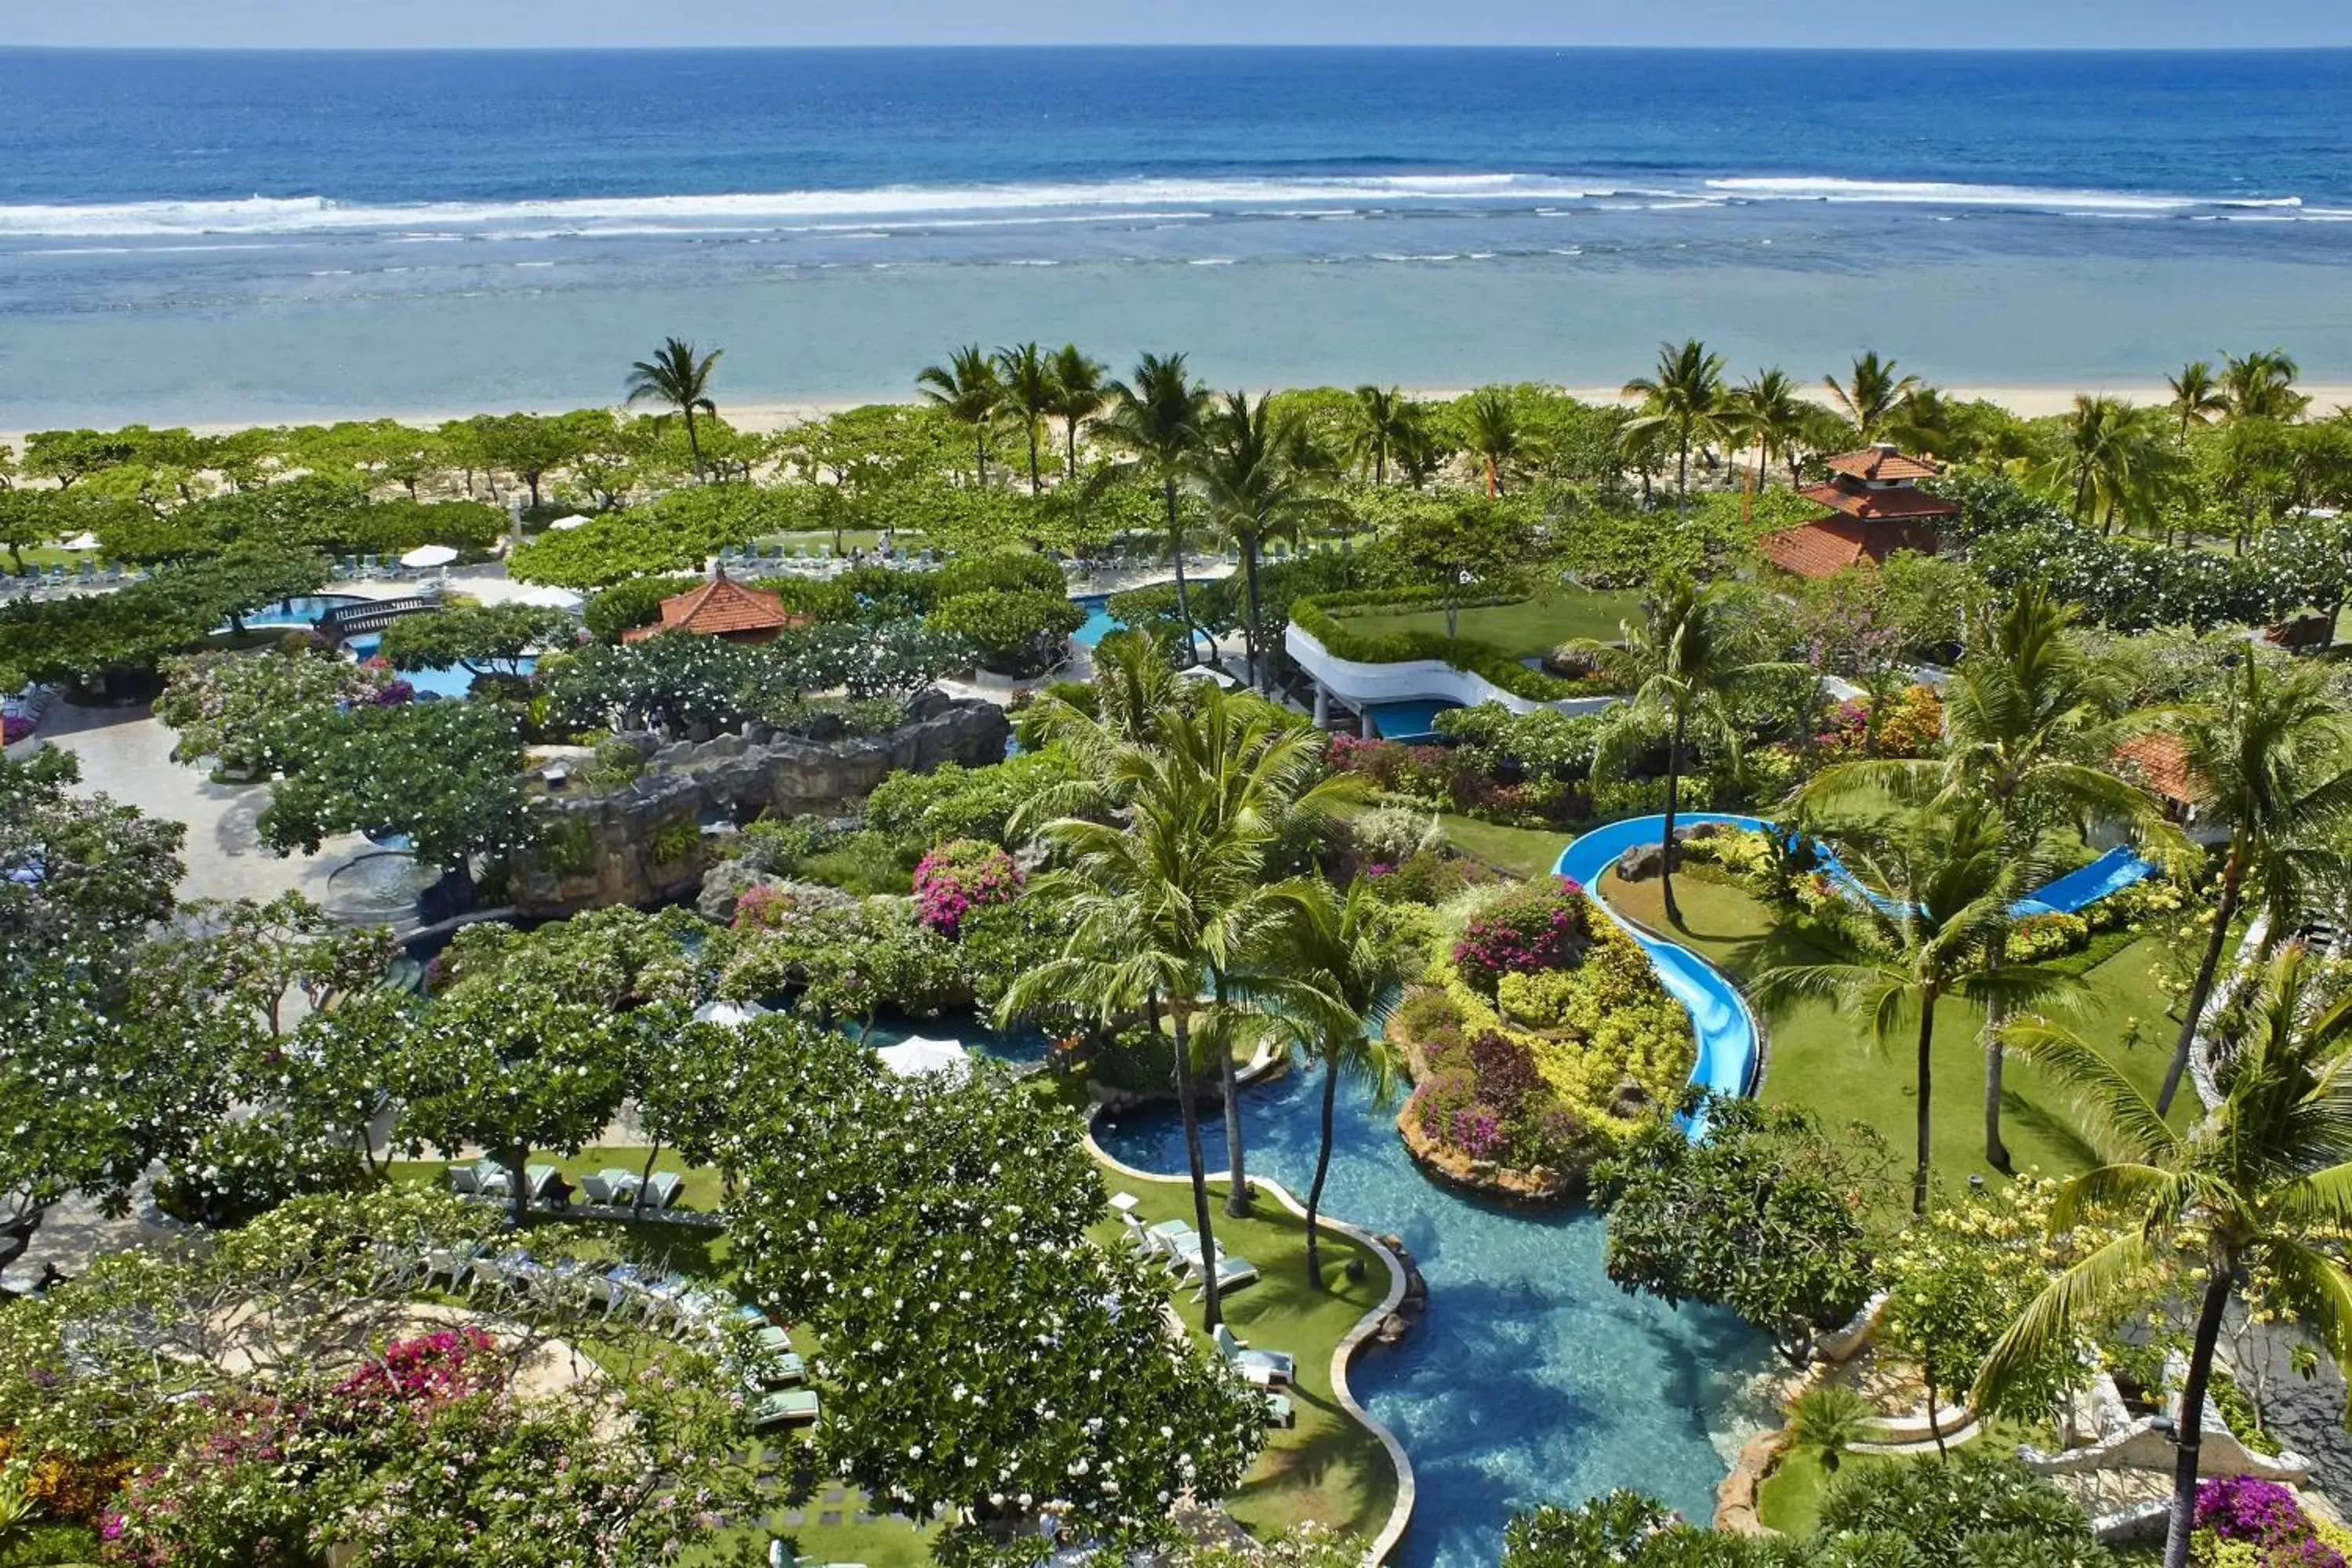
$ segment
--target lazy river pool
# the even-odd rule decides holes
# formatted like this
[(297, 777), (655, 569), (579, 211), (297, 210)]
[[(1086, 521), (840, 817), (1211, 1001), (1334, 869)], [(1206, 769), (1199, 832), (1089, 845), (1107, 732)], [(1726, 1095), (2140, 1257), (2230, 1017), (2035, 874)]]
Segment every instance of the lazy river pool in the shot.
[[(1349, 1377), (1358, 1397), (1402, 1442), (1414, 1468), (1418, 1495), (1411, 1526), (1391, 1560), (1402, 1568), (1485, 1568), (1496, 1560), (1509, 1513), (1544, 1502), (1574, 1503), (1621, 1487), (1642, 1489), (1703, 1522), (1737, 1447), (1771, 1415), (1748, 1392), (1775, 1359), (1767, 1342), (1729, 1313), (1692, 1305), (1679, 1310), (1618, 1289), (1602, 1270), (1603, 1221), (1594, 1213), (1517, 1209), (1458, 1194), (1421, 1174), (1393, 1129), (1394, 1107), (1374, 1108), (1364, 1088), (1343, 1085), (1325, 1207), (1334, 1216), (1403, 1238), (1428, 1281), (1429, 1312), (1401, 1345), (1360, 1352)], [(1294, 1073), (1244, 1093), (1249, 1168), (1303, 1194), (1311, 1177), (1318, 1131), (1320, 1080), (1314, 1073)], [(1181, 1125), (1171, 1107), (1097, 1120), (1097, 1140), (1115, 1159), (1144, 1170), (1176, 1173), (1185, 1168)], [(1223, 1121), (1205, 1117), (1202, 1136), (1214, 1162), (1223, 1164)]]

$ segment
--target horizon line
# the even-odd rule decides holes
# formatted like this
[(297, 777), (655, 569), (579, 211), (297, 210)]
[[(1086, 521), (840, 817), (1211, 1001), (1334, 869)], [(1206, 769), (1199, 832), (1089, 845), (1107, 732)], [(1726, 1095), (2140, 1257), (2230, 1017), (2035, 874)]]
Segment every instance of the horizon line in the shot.
[(288, 43), (0, 43), (0, 54), (578, 54), (781, 52), (1024, 53), (1096, 50), (1389, 52), (1408, 50), (1434, 52), (1919, 55), (2227, 55), (2352, 53), (2352, 42), (2240, 44), (1927, 44), (1880, 45), (1829, 43), (1688, 44), (1685, 43), (1391, 41), (1361, 43), (1307, 40), (1160, 40), (1061, 41), (1046, 43), (948, 42), (705, 42), (450, 44)]

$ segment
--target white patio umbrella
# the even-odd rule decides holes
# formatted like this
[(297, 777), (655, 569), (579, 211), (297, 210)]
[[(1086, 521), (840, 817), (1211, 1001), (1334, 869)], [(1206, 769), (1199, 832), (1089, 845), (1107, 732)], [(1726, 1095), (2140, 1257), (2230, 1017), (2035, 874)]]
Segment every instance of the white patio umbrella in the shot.
[(94, 534), (85, 531), (63, 542), (59, 547), (69, 552), (93, 551), (100, 548), (100, 542)]
[(587, 525), (592, 520), (586, 516), (579, 514), (571, 514), (554, 521), (548, 525), (550, 530), (554, 531), (568, 531)]
[(399, 558), (401, 565), (413, 568), (428, 568), (445, 566), (457, 559), (458, 552), (452, 547), (437, 544), (427, 544), (410, 551)]
[(755, 1001), (714, 1000), (697, 1007), (692, 1016), (695, 1021), (715, 1024), (728, 1028), (740, 1028), (758, 1017), (768, 1014), (772, 1010)]
[(526, 588), (509, 596), (508, 603), (572, 611), (582, 609), (584, 597), (577, 592), (551, 585), (538, 585)]
[(963, 1047), (958, 1042), (911, 1037), (898, 1044), (880, 1048), (876, 1054), (887, 1071), (903, 1079), (944, 1072), (966, 1070), (970, 1059)]

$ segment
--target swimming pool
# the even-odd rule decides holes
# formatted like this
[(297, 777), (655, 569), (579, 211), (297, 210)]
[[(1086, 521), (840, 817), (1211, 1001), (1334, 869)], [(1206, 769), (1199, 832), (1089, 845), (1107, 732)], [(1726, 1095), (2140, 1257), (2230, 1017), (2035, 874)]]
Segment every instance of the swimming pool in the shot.
[[(1325, 1208), (1335, 1216), (1403, 1237), (1430, 1287), (1429, 1312), (1399, 1347), (1368, 1349), (1355, 1362), (1349, 1383), (1370, 1412), (1393, 1431), (1411, 1458), (1419, 1487), (1412, 1522), (1392, 1559), (1402, 1568), (1483, 1568), (1499, 1555), (1502, 1529), (1510, 1512), (1544, 1502), (1573, 1503), (1619, 1487), (1641, 1489), (1702, 1522), (1711, 1517), (1714, 1491), (1741, 1441), (1771, 1415), (1748, 1392), (1775, 1359), (1766, 1341), (1727, 1312), (1695, 1306), (1678, 1310), (1619, 1290), (1603, 1273), (1603, 1220), (1594, 1213), (1517, 1209), (1458, 1194), (1428, 1180), (1412, 1163), (1393, 1129), (1394, 1108), (1375, 1109), (1362, 1087), (1343, 1085)], [(1317, 1149), (1320, 1086), (1317, 1074), (1295, 1073), (1245, 1092), (1250, 1168), (1305, 1194)], [(1172, 1108), (1099, 1119), (1097, 1141), (1118, 1161), (1158, 1173), (1185, 1169), (1181, 1125)], [(1204, 1144), (1223, 1152), (1222, 1120), (1205, 1117)]]
[(1124, 627), (1125, 624), (1108, 610), (1108, 595), (1075, 596), (1073, 602), (1088, 611), (1087, 618), (1071, 636), (1075, 642), (1092, 648), (1111, 632)]
[[(364, 596), (347, 595), (319, 595), (294, 597), (248, 612), (242, 618), (247, 629), (310, 627), (331, 610), (366, 602)], [(228, 623), (224, 621), (221, 629), (228, 629)]]
[(1427, 740), (1435, 737), (1434, 720), (1438, 714), (1461, 708), (1463, 704), (1456, 701), (1438, 700), (1402, 701), (1370, 704), (1366, 710), (1381, 739), (1404, 741)]
[[(419, 695), (428, 694), (446, 700), (463, 700), (470, 694), (475, 676), (460, 665), (399, 673), (397, 678), (407, 681)], [(342, 646), (362, 662), (375, 656), (380, 647), (381, 633), (367, 633), (348, 638)], [(527, 656), (519, 661), (517, 672), (528, 676), (535, 667), (535, 659)]]

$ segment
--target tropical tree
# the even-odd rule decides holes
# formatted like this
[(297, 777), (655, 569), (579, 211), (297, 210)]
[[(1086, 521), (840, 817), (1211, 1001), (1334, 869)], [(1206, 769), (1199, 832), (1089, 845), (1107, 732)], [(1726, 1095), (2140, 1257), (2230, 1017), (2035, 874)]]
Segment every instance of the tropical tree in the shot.
[(2352, 812), (2352, 721), (2328, 693), (2323, 673), (2313, 669), (2277, 675), (2249, 652), (2223, 708), (2189, 714), (2180, 734), (2184, 763), (2203, 819), (2229, 826), (2213, 919), (2157, 1104), (2160, 1113), (2170, 1110), (2248, 885), (2261, 886), (2278, 926), (2325, 858), (2316, 847), (2324, 833)]
[(2168, 406), (2178, 418), (2179, 438), (2186, 440), (2191, 425), (2202, 425), (2229, 413), (2231, 399), (2215, 377), (2210, 362), (2200, 359), (2189, 362), (2179, 374), (2167, 378), (2171, 395)]
[(1274, 1013), (1278, 1037), (1324, 1069), (1318, 1156), (1307, 1199), (1307, 1268), (1310, 1285), (1323, 1289), (1318, 1220), (1332, 1149), (1337, 1091), (1342, 1077), (1370, 1083), (1376, 1100), (1385, 1101), (1397, 1083), (1400, 1065), (1384, 1035), (1386, 1011), (1420, 967), (1367, 880), (1358, 879), (1342, 896), (1320, 878), (1301, 880), (1284, 889), (1293, 911), (1281, 929), (1270, 966), (1302, 984), (1305, 992)]
[[(1938, 758), (1850, 762), (1823, 770), (1801, 791), (1800, 800), (1816, 808), (1880, 789), (1914, 802), (1978, 800), (1991, 810), (2021, 856), (2045, 835), (2084, 819), (2126, 824), (2144, 846), (2178, 847), (2178, 837), (2151, 796), (2112, 772), (2111, 760), (2118, 744), (2152, 716), (2123, 713), (2116, 691), (2069, 633), (2073, 615), (2036, 583), (2020, 588), (2001, 613), (1980, 622), (1945, 690), (1946, 745)], [(1998, 1170), (2010, 1169), (2001, 1134), (2003, 1060), (1997, 1008), (1988, 1013), (1985, 1087), (1986, 1159)], [(1988, 962), (2001, 963), (2001, 947), (1993, 945)]]
[(1066, 343), (1052, 354), (1048, 366), (1053, 386), (1050, 414), (1065, 422), (1065, 479), (1076, 478), (1078, 435), (1082, 427), (1097, 417), (1112, 399), (1111, 384), (1106, 379), (1107, 367), (1080, 350), (1075, 343)]
[(1203, 437), (1193, 457), (1193, 469), (1212, 524), (1234, 539), (1241, 552), (1245, 593), (1244, 646), (1246, 672), (1253, 686), (1266, 678), (1265, 634), (1260, 616), (1259, 559), (1263, 545), (1276, 538), (1297, 538), (1307, 521), (1331, 513), (1333, 504), (1318, 491), (1313, 471), (1301, 458), (1297, 415), (1274, 411), (1269, 395), (1252, 401), (1246, 393), (1234, 392), (1211, 411), (1202, 426)]
[(1836, 839), (1840, 855), (1864, 893), (1857, 907), (1876, 927), (1886, 957), (1775, 968), (1759, 980), (1764, 993), (1830, 995), (1869, 1020), (1880, 1047), (1891, 1047), (1907, 1023), (1915, 1026), (1916, 1152), (1911, 1212), (1926, 1212), (1931, 1151), (1933, 1037), (1938, 1001), (1955, 994), (1981, 1005), (2063, 999), (2080, 984), (2038, 964), (1992, 965), (1988, 958), (2008, 930), (2011, 906), (2023, 888), (2036, 884), (2048, 861), (2036, 853), (2017, 856), (1996, 813), (1979, 802), (1916, 806), (1886, 835), (1842, 835)]
[(1128, 467), (1159, 487), (1163, 500), (1166, 529), (1174, 570), (1178, 616), (1185, 627), (1186, 662), (1194, 662), (1193, 626), (1184, 568), (1185, 542), (1179, 493), (1190, 476), (1192, 461), (1202, 444), (1203, 422), (1211, 403), (1208, 391), (1191, 378), (1185, 355), (1144, 353), (1129, 381), (1110, 384), (1111, 410), (1097, 427), (1107, 441), (1130, 454)]
[(2081, 521), (2097, 521), (2104, 533), (2120, 519), (2127, 530), (2134, 519), (2153, 514), (2178, 467), (2178, 455), (2163, 431), (2160, 410), (2137, 406), (2125, 399), (2103, 395), (2078, 395), (2064, 427), (2063, 452), (2046, 471), (2054, 488), (2071, 488), (2073, 513)]
[(715, 417), (718, 410), (709, 394), (713, 374), (723, 349), (699, 354), (694, 342), (669, 337), (651, 359), (633, 363), (626, 388), (627, 403), (656, 402), (676, 410), (682, 417), (697, 479), (702, 478), (702, 460), (696, 420), (698, 413)]
[(1395, 388), (1366, 384), (1355, 389), (1352, 401), (1346, 411), (1345, 448), (1349, 458), (1360, 467), (1369, 467), (1375, 485), (1385, 485), (1391, 461), (1402, 461), (1407, 453), (1428, 441), (1423, 406)]
[(1748, 658), (1747, 638), (1718, 588), (1702, 588), (1685, 573), (1674, 569), (1662, 574), (1645, 604), (1643, 619), (1621, 623), (1622, 647), (1597, 650), (1634, 686), (1633, 699), (1612, 709), (1594, 764), (1596, 772), (1613, 771), (1636, 745), (1648, 743), (1662, 728), (1666, 737), (1663, 893), (1668, 921), (1681, 924), (1672, 877), (1674, 837), (1681, 779), (1693, 741), (1707, 738), (1737, 753), (1740, 736), (1729, 714), (1728, 699), (1740, 684), (1754, 677), (1797, 667)]
[(1924, 384), (1916, 375), (1898, 375), (1896, 361), (1881, 358), (1874, 350), (1866, 350), (1853, 361), (1846, 381), (1842, 382), (1834, 376), (1824, 376), (1822, 384), (1831, 395), (1832, 405), (1854, 427), (1859, 437), (1866, 443), (1880, 438), (1901, 412), (1906, 401)]
[(917, 385), (924, 400), (940, 409), (950, 420), (971, 428), (974, 446), (976, 484), (986, 486), (992, 429), (1005, 403), (1005, 390), (995, 362), (976, 342), (955, 350), (946, 365), (928, 365), (917, 374)]
[(1775, 454), (1788, 461), (1792, 486), (1797, 479), (1797, 457), (1811, 408), (1798, 394), (1794, 380), (1776, 367), (1763, 370), (1724, 395), (1722, 422), (1727, 431), (1756, 445), (1758, 481), (1759, 486)]
[(1686, 517), (1688, 507), (1688, 466), (1692, 445), (1717, 437), (1725, 432), (1725, 394), (1721, 378), (1723, 356), (1708, 353), (1701, 342), (1691, 338), (1679, 345), (1662, 343), (1654, 375), (1626, 382), (1623, 394), (1642, 398), (1642, 411), (1624, 426), (1629, 434), (1639, 426), (1672, 431), (1676, 440), (1678, 503)]
[(2298, 363), (2281, 348), (2225, 356), (2221, 383), (2231, 419), (2294, 420), (2307, 407), (2310, 398), (2294, 389), (2300, 373)]
[(1484, 470), (1486, 495), (1490, 500), (1502, 494), (1502, 481), (1519, 458), (1526, 437), (1517, 405), (1505, 389), (1488, 386), (1475, 393), (1463, 414), (1463, 447)]
[(2077, 1321), (2157, 1274), (2166, 1300), (2194, 1286), (2197, 1309), (2175, 1433), (2174, 1485), (2163, 1561), (2167, 1568), (2185, 1568), (2193, 1528), (2204, 1410), (2216, 1346), (2233, 1297), (2250, 1279), (2294, 1309), (2340, 1366), (2352, 1370), (2352, 1282), (2337, 1250), (2352, 1218), (2352, 1003), (2334, 995), (2299, 943), (2280, 949), (2256, 978), (2244, 1028), (2233, 1040), (2220, 1102), (2189, 1129), (2177, 1131), (2109, 1058), (2065, 1030), (2040, 1022), (2014, 1026), (2014, 1045), (2033, 1063), (2079, 1089), (2105, 1163), (2063, 1185), (2049, 1217), (2053, 1233), (2067, 1232), (2095, 1215), (2122, 1220), (2116, 1235), (2044, 1287), (1987, 1356), (1975, 1384), (1979, 1408), (1997, 1399), (2021, 1371), (2073, 1342)]
[(1131, 821), (1126, 826), (1069, 816), (1045, 825), (1038, 837), (1057, 849), (1062, 862), (1034, 882), (1031, 895), (1058, 907), (1071, 934), (1061, 955), (1015, 980), (999, 1007), (1004, 1020), (1053, 1005), (1075, 1005), (1106, 1023), (1140, 1014), (1168, 1025), (1202, 1265), (1203, 1328), (1222, 1321), (1213, 1226), (1195, 1089), (1197, 1027), (1218, 972), (1237, 966), (1274, 917), (1275, 906), (1257, 877), (1265, 840), (1218, 822), (1210, 804), (1213, 788), (1196, 767), (1154, 746), (1130, 746), (1111, 759), (1108, 783), (1130, 799)]
[(1032, 496), (1042, 492), (1038, 447), (1045, 421), (1056, 412), (1058, 388), (1051, 357), (1033, 341), (1022, 344), (998, 348), (992, 360), (1002, 388), (1002, 409), (1018, 420), (1027, 443), (1028, 473)]

